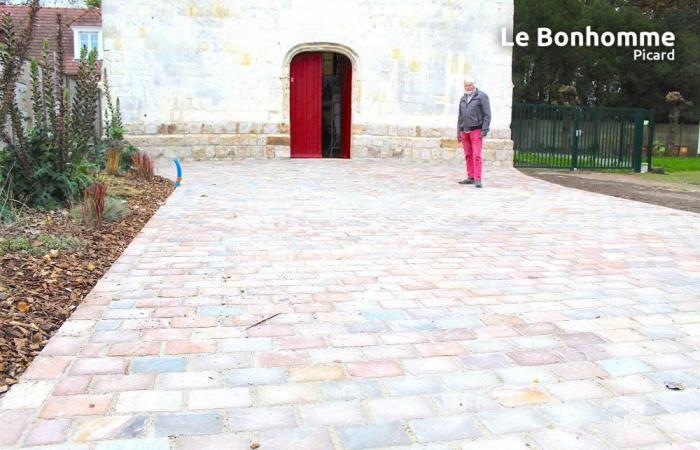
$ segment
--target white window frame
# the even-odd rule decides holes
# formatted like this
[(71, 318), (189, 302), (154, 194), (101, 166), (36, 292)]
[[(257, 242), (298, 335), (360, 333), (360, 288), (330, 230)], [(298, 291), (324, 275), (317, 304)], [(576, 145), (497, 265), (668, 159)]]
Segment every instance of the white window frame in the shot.
[(80, 59), (81, 48), (80, 43), (80, 32), (97, 32), (98, 36), (97, 49), (97, 56), (99, 60), (103, 60), (103, 42), (102, 31), (101, 27), (89, 26), (74, 26), (70, 28), (72, 28), (74, 35), (73, 34), (74, 48), (74, 59)]

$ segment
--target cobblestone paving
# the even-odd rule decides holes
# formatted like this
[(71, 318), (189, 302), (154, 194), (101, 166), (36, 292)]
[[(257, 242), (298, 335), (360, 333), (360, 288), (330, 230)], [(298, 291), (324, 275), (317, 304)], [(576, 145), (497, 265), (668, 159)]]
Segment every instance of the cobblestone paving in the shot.
[[(248, 449), (257, 442), (262, 450), (398, 448), (405, 449), (487, 449), (700, 448), (700, 215), (554, 186), (507, 169), (487, 171), (483, 191), (454, 183), (462, 176), (462, 166), (381, 161), (287, 160), (187, 164), (184, 185), (176, 191), (0, 403), (0, 446), (81, 450)], [(684, 390), (668, 390), (668, 381), (682, 383)], [(246, 330), (250, 325), (276, 314), (275, 318)]]

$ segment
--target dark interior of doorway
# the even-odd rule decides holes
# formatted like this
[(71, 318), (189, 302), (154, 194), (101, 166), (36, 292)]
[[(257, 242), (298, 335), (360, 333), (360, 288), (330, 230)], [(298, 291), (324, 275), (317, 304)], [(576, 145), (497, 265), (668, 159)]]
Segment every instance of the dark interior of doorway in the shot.
[(343, 101), (350, 101), (350, 99), (345, 99), (343, 94), (344, 78), (348, 72), (342, 68), (350, 66), (350, 60), (345, 56), (337, 53), (325, 52), (322, 55), (323, 70), (322, 85), (322, 158), (344, 158), (342, 150), (343, 137), (342, 133), (343, 125)]

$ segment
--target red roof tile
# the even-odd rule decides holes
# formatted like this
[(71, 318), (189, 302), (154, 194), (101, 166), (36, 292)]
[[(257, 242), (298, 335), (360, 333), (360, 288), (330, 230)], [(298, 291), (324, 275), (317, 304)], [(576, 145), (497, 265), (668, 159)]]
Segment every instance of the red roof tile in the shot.
[[(70, 25), (89, 26), (101, 26), (101, 11), (96, 8), (66, 8), (44, 7), (39, 10), (35, 26), (34, 37), (29, 50), (29, 57), (40, 59), (42, 55), (43, 42), (47, 39), (50, 52), (56, 51), (57, 21), (57, 15), (61, 15), (63, 30), (62, 46), (64, 55), (64, 65), (65, 73), (72, 76), (76, 75), (78, 70), (78, 61), (74, 59), (73, 32)], [(27, 21), (29, 8), (25, 6), (12, 6), (0, 5), (0, 12), (8, 12), (12, 15), (16, 32), (20, 33)]]

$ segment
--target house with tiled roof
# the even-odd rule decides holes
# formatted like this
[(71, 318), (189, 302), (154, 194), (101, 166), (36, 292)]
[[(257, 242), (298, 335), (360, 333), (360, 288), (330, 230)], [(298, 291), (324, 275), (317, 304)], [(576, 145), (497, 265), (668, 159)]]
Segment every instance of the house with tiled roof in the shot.
[[(102, 60), (102, 16), (99, 8), (73, 8), (43, 7), (38, 11), (35, 25), (34, 38), (30, 44), (29, 57), (38, 59), (42, 57), (44, 39), (48, 42), (49, 52), (54, 53), (60, 48), (57, 41), (58, 19), (60, 15), (63, 34), (60, 46), (64, 56), (64, 70), (66, 75), (71, 78), (77, 76), (81, 48), (95, 49), (98, 53), (98, 59)], [(15, 28), (18, 32), (23, 29), (28, 19), (29, 8), (25, 6), (16, 6), (0, 5), (0, 13), (7, 12), (12, 15)]]

